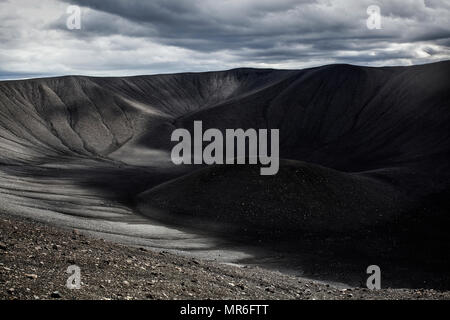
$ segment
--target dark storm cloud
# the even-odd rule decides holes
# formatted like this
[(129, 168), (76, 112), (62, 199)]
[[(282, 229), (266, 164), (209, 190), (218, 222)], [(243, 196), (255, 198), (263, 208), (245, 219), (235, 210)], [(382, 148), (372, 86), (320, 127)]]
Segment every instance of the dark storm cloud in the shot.
[[(120, 34), (128, 36), (148, 37), (157, 42), (201, 52), (213, 52), (223, 50), (231, 50), (236, 57), (251, 56), (265, 60), (275, 59), (279, 62), (313, 54), (335, 58), (339, 57), (338, 50), (369, 50), (380, 47), (386, 41), (393, 43), (407, 43), (450, 38), (450, 30), (448, 25), (440, 25), (436, 17), (449, 18), (449, 7), (442, 1), (382, 1), (378, 2), (387, 23), (383, 30), (369, 30), (365, 24), (367, 16), (366, 9), (370, 2), (358, 1), (343, 1), (339, 2), (323, 1), (229, 1), (227, 5), (219, 1), (143, 1), (133, 0), (129, 1), (75, 0), (69, 2), (93, 9), (97, 12), (106, 13), (105, 17), (116, 16), (126, 20), (131, 25), (137, 25), (141, 28), (118, 28), (110, 25), (94, 14), (86, 18), (87, 31), (93, 34)], [(364, 55), (366, 60), (359, 58), (354, 61), (379, 61), (384, 57), (396, 58), (393, 54)], [(399, 52), (397, 58), (402, 59), (414, 55)], [(292, 48), (296, 45), (304, 45), (304, 48)], [(341, 56), (339, 59), (350, 60)]]
[[(203, 51), (211, 51), (234, 48), (252, 47), (269, 48), (283, 37), (288, 41), (299, 41), (305, 35), (319, 34), (332, 28), (334, 33), (348, 31), (352, 25), (344, 20), (337, 24), (323, 16), (305, 18), (301, 11), (302, 7), (312, 12), (316, 1), (231, 1), (229, 7), (218, 1), (135, 1), (114, 1), (76, 0), (70, 2), (106, 13), (115, 15), (148, 29), (148, 35), (156, 38), (163, 43)], [(86, 22), (90, 32), (102, 34), (117, 30), (106, 23), (92, 23), (91, 20), (99, 21), (99, 16), (90, 15)], [(134, 30), (122, 29), (119, 33), (131, 36), (137, 35)], [(285, 21), (279, 20), (288, 14), (290, 10), (294, 12)], [(366, 15), (363, 10), (360, 16)], [(219, 10), (222, 5), (225, 10)]]
[[(241, 67), (301, 68), (332, 63), (351, 63), (363, 65), (404, 65), (431, 62), (450, 58), (450, 3), (445, 0), (311, 0), (307, 1), (293, 0), (154, 0), (150, 1), (136, 0), (26, 0), (0, 1), (0, 69), (11, 74), (33, 73), (114, 75), (213, 70)], [(69, 30), (66, 26), (68, 5), (77, 5), (81, 7), (81, 30)], [(377, 4), (381, 11), (381, 29), (370, 30), (366, 25), (368, 5)]]

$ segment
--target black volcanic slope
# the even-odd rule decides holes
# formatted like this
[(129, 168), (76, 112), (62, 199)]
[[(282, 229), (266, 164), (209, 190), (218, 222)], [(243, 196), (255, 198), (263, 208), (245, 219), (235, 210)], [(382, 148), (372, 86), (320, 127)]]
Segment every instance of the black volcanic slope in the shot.
[[(270, 70), (240, 69), (218, 72), (110, 78), (72, 76), (53, 78), (0, 82), (0, 209), (11, 213), (26, 212), (30, 215), (40, 212), (114, 220), (124, 216), (132, 218), (137, 209), (143, 214), (166, 222), (203, 229), (222, 235), (255, 235), (259, 238), (297, 237), (305, 233), (360, 235), (370, 229), (401, 233), (405, 242), (432, 237), (440, 246), (438, 250), (448, 262), (448, 240), (450, 185), (450, 61), (419, 66), (374, 68), (345, 65), (332, 65), (302, 70)], [(177, 127), (192, 129), (193, 120), (203, 120), (203, 128), (276, 128), (280, 130), (280, 172), (275, 176), (259, 176), (259, 166), (174, 167), (170, 162), (170, 134)]]
[[(268, 85), (213, 106), (190, 112), (176, 119), (175, 126), (191, 128), (193, 120), (203, 120), (204, 127), (231, 128), (280, 128), (281, 157), (322, 165), (313, 167), (300, 163), (282, 164), (281, 172), (275, 177), (260, 177), (257, 172), (240, 168), (210, 168), (201, 173), (190, 175), (154, 189), (141, 196), (141, 211), (146, 212), (146, 206), (161, 207), (188, 216), (200, 216), (204, 219), (235, 223), (247, 221), (245, 228), (251, 225), (258, 229), (263, 225), (272, 226), (271, 220), (282, 229), (309, 230), (316, 224), (325, 230), (343, 230), (350, 226), (356, 227), (361, 223), (371, 223), (420, 208), (430, 198), (443, 199), (448, 195), (449, 185), (448, 173), (450, 142), (450, 62), (403, 68), (365, 68), (343, 65), (336, 65), (301, 71), (284, 72)], [(341, 171), (337, 172), (322, 167), (332, 168)]]

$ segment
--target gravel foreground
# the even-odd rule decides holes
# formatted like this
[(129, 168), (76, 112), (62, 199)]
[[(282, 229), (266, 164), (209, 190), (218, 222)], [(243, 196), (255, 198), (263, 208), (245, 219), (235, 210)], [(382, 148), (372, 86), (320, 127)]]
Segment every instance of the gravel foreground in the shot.
[[(365, 288), (350, 288), (344, 289), (255, 267), (241, 267), (231, 266), (179, 256), (165, 252), (156, 252), (145, 249), (125, 246), (86, 236), (76, 230), (59, 229), (41, 223), (1, 214), (0, 219), (0, 300), (17, 299), (99, 299), (103, 300), (168, 299), (366, 299), (450, 299), (450, 293), (432, 290), (408, 289), (383, 289), (376, 291), (370, 291)], [(65, 272), (70, 265), (76, 265), (81, 268), (81, 289), (66, 289), (66, 282), (70, 274)]]

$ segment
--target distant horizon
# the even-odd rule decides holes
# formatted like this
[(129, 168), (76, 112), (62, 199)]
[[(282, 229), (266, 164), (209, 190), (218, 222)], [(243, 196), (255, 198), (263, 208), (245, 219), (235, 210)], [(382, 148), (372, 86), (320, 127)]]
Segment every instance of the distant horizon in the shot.
[(235, 70), (243, 69), (266, 70), (293, 71), (299, 70), (303, 70), (328, 66), (335, 65), (347, 65), (351, 66), (372, 68), (407, 67), (439, 63), (450, 62), (450, 58), (437, 61), (420, 63), (409, 65), (390, 65), (380, 66), (362, 65), (350, 63), (333, 63), (314, 66), (310, 67), (300, 68), (294, 68), (290, 69), (284, 68), (269, 68), (247, 67), (245, 66), (226, 69), (222, 69), (201, 71), (191, 71), (169, 72), (152, 73), (144, 74), (120, 75), (100, 75), (78, 74), (45, 75), (41, 76), (34, 76), (19, 78), (3, 78), (0, 74), (0, 82), (5, 81), (13, 81), (32, 80), (69, 77), (80, 77), (103, 78), (116, 78), (129, 77), (152, 76), (164, 75), (187, 74), (193, 74), (215, 72), (225, 72)]

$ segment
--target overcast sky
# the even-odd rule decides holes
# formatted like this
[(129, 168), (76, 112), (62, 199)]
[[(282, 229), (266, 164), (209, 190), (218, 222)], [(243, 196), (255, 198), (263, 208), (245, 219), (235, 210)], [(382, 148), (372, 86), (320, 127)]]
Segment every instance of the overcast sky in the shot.
[[(9, 79), (72, 74), (111, 76), (218, 70), (241, 67), (276, 68), (297, 69), (333, 63), (345, 63), (374, 66), (418, 64), (450, 59), (450, 0), (400, 0), (394, 1), (326, 0), (165, 0), (0, 0), (0, 79)], [(67, 9), (72, 4), (81, 8), (81, 30), (69, 30), (66, 23), (69, 16)], [(368, 29), (366, 22), (368, 17), (367, 10), (369, 5), (378, 5), (381, 11), (381, 29)]]

